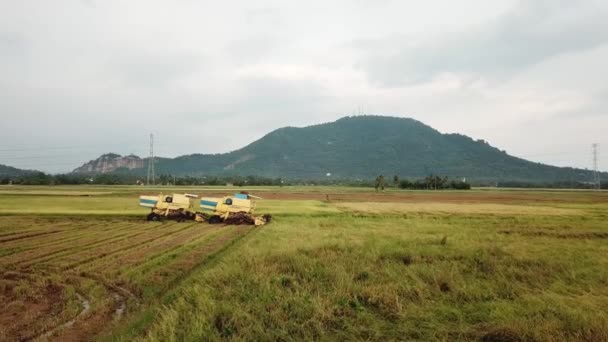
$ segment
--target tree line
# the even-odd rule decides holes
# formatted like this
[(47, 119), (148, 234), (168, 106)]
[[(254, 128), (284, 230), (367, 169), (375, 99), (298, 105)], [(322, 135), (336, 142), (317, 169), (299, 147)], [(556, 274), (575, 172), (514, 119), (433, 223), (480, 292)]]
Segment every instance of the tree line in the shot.
[[(0, 184), (31, 185), (78, 185), (85, 184), (108, 185), (145, 185), (146, 179), (136, 175), (118, 173), (98, 174), (94, 175), (74, 174), (63, 174), (53, 175), (40, 172), (30, 172), (16, 176), (0, 176)], [(155, 178), (155, 185), (181, 185), (185, 186), (206, 185), (222, 185), (231, 184), (236, 186), (257, 185), (274, 185), (278, 186), (291, 184), (282, 178), (273, 178), (254, 176), (177, 176), (169, 174), (162, 174)]]
[(471, 190), (471, 185), (465, 181), (450, 180), (447, 176), (442, 177), (435, 175), (429, 175), (423, 179), (414, 181), (404, 180), (399, 181), (399, 188), (403, 189), (422, 190)]
[[(302, 185), (349, 186), (375, 188), (379, 191), (389, 187), (394, 188), (417, 190), (440, 190), (449, 189), (466, 190), (471, 188), (471, 184), (466, 182), (436, 175), (430, 175), (419, 180), (403, 179), (396, 175), (390, 180), (386, 180), (382, 175), (372, 179), (335, 178), (311, 179), (275, 178), (250, 175), (246, 176), (233, 175), (217, 176), (212, 175), (188, 176), (179, 176), (168, 174), (162, 174), (156, 178), (156, 185), (169, 185), (188, 186), (207, 185), (216, 186), (230, 184), (236, 186), (279, 186)], [(145, 184), (145, 176), (125, 173), (112, 173), (91, 175), (70, 173), (53, 175), (42, 172), (29, 172), (19, 175), (0, 175), (0, 184), (31, 185), (76, 185), (83, 184), (106, 185), (126, 185)], [(593, 183), (566, 181), (541, 183), (520, 181), (478, 182), (473, 185), (479, 186), (522, 188), (551, 188), (594, 189)], [(601, 183), (602, 189), (608, 189), (608, 178)]]
[[(400, 180), (399, 176), (395, 175), (393, 178), (393, 186), (401, 189), (420, 190), (445, 190), (449, 189), (460, 190), (471, 190), (471, 185), (465, 181), (450, 180), (447, 176), (442, 177), (435, 175), (429, 175), (423, 179), (412, 181), (406, 179)], [(383, 191), (388, 185), (383, 175), (379, 175), (375, 180), (374, 186), (376, 191)]]

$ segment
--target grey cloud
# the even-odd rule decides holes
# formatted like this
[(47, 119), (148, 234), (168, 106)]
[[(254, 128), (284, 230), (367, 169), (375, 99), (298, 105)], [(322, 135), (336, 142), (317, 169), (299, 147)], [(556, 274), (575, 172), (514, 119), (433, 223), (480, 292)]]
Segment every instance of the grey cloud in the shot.
[(7, 68), (12, 67), (14, 63), (20, 59), (25, 57), (27, 52), (28, 46), (27, 39), (20, 34), (11, 32), (0, 32), (0, 62), (3, 62), (0, 65), (0, 71)]
[[(324, 112), (324, 108), (331, 107), (334, 103), (335, 99), (325, 87), (317, 82), (302, 80), (289, 80), (266, 76), (246, 76), (237, 79), (229, 90), (232, 100), (228, 102), (210, 102), (209, 106), (204, 109), (205, 117), (215, 120), (233, 120), (237, 123), (239, 118), (247, 117), (252, 120), (246, 120), (246, 125), (253, 125), (260, 124), (265, 126), (270, 122), (276, 122), (276, 128), (280, 127), (281, 123), (288, 125), (295, 120), (305, 124), (308, 120)], [(179, 116), (185, 119), (193, 119), (201, 116), (201, 110), (192, 109), (186, 112), (182, 112)]]
[(204, 57), (200, 55), (186, 54), (181, 54), (151, 53), (136, 53), (124, 56), (119, 55), (113, 58), (109, 63), (108, 67), (110, 72), (114, 73), (125, 85), (136, 87), (164, 88), (170, 83), (195, 72), (203, 63)]
[[(544, 1), (522, 1), (517, 8), (492, 22), (475, 30), (449, 34), (438, 37), (425, 37), (423, 41), (407, 36), (394, 36), (378, 41), (361, 41), (354, 44), (368, 56), (358, 65), (372, 81), (388, 86), (395, 86), (426, 81), (441, 73), (468, 73), (480, 75), (489, 74), (512, 73), (560, 54), (593, 48), (608, 43), (608, 5), (600, 2), (588, 1), (542, 0)], [(381, 48), (382, 54), (373, 53), (377, 48)], [(396, 48), (396, 52), (387, 52), (386, 44), (389, 51)]]
[(21, 35), (14, 33), (4, 32), (0, 32), (0, 50), (3, 55), (7, 53), (11, 53), (17, 51), (22, 51), (25, 45), (25, 39)]
[(244, 94), (240, 102), (251, 108), (262, 108), (274, 112), (299, 112), (304, 108), (309, 109), (311, 104), (315, 106), (323, 106), (329, 97), (322, 87), (314, 82), (304, 81), (293, 81), (281, 79), (264, 77), (252, 77), (241, 80), (242, 94)]
[(591, 100), (583, 106), (580, 107), (575, 110), (559, 112), (554, 115), (555, 118), (576, 119), (584, 120), (595, 117), (599, 117), (608, 118), (608, 91), (604, 91), (604, 92), (592, 94), (589, 94)]
[(233, 61), (241, 65), (265, 62), (274, 59), (275, 55), (282, 49), (288, 48), (290, 44), (288, 39), (281, 38), (275, 35), (266, 34), (262, 35), (248, 36), (244, 38), (235, 40), (229, 43), (228, 44), (225, 50), (226, 55)]

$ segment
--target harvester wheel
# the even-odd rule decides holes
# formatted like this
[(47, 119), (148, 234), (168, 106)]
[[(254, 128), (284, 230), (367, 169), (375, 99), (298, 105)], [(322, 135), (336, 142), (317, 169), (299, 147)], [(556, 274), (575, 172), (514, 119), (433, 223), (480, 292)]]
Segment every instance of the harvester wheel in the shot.
[(151, 221), (156, 222), (161, 220), (161, 218), (158, 214), (154, 213), (150, 213), (147, 217), (147, 221)]
[(222, 222), (222, 218), (218, 215), (212, 215), (208, 220), (209, 224), (218, 224)]

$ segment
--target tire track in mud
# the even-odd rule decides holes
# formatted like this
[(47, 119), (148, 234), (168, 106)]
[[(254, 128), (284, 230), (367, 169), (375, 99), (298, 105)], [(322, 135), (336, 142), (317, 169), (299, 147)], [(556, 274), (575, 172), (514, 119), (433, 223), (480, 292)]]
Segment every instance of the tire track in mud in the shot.
[(32, 337), (22, 339), (22, 341), (38, 341), (45, 340), (52, 337), (52, 335), (64, 329), (72, 326), (89, 312), (91, 308), (91, 304), (85, 297), (78, 293), (74, 293), (79, 300), (82, 308), (80, 312), (73, 318), (69, 320)]
[(136, 305), (140, 305), (140, 301), (138, 297), (130, 291), (120, 286), (109, 283), (100, 277), (87, 273), (83, 272), (79, 274), (80, 277), (88, 279), (98, 283), (102, 285), (114, 300), (114, 312), (112, 320), (114, 321), (119, 320), (122, 316), (127, 307), (127, 298), (131, 298)]
[[(75, 295), (78, 299), (80, 303), (81, 309), (73, 318), (61, 323), (34, 336), (23, 339), (25, 341), (43, 341), (53, 337), (53, 335), (58, 334), (60, 338), (65, 329), (73, 328), (78, 322), (85, 321), (89, 313), (96, 314), (92, 309), (92, 300), (86, 298), (83, 294), (76, 292)], [(114, 305), (113, 303), (112, 317), (110, 321), (114, 322), (121, 319), (127, 307), (127, 298), (132, 298), (136, 305), (140, 304), (139, 299), (129, 291), (121, 287), (109, 284), (105, 282), (97, 277), (90, 275), (78, 275), (77, 277), (91, 280), (102, 285), (108, 293), (108, 297), (112, 298)]]
[[(141, 234), (143, 230), (139, 230), (134, 231), (130, 231), (119, 234), (113, 235), (107, 238), (95, 241), (88, 244), (68, 247), (58, 250), (56, 250), (46, 254), (38, 256), (36, 258), (15, 263), (18, 265), (23, 267), (27, 267), (36, 264), (47, 263), (45, 262), (51, 261), (69, 254), (68, 252), (75, 250), (79, 250), (85, 247), (99, 247), (105, 245), (110, 242), (127, 238)], [(152, 231), (159, 230), (164, 227), (165, 228), (174, 225), (164, 225), (148, 231)], [(47, 256), (49, 258), (42, 259)]]

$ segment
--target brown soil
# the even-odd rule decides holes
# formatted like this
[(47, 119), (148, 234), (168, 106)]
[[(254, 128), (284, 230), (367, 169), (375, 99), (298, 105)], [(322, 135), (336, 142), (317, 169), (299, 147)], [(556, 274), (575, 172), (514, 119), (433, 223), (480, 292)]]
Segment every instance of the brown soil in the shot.
[(496, 329), (491, 331), (484, 334), (479, 340), (481, 342), (520, 342), (525, 340), (515, 332), (509, 329)]
[(521, 231), (507, 230), (499, 231), (499, 233), (507, 235), (514, 234), (525, 236), (542, 237), (547, 237), (563, 239), (608, 239), (608, 232), (586, 232), (568, 233), (564, 233), (545, 231)]
[(48, 319), (58, 315), (62, 312), (64, 305), (64, 288), (57, 284), (50, 283), (42, 288), (37, 288), (33, 287), (29, 292), (30, 295), (22, 296), (15, 294), (12, 290), (23, 280), (32, 280), (32, 276), (25, 274), (13, 272), (6, 272), (2, 278), (2, 282), (5, 284), (4, 291), (0, 297), (0, 305), (4, 308), (0, 312), (0, 327), (5, 328), (0, 337), (1, 338), (8, 341), (15, 341), (28, 340), (34, 336), (33, 334), (40, 331), (44, 328), (43, 324), (48, 321)]

